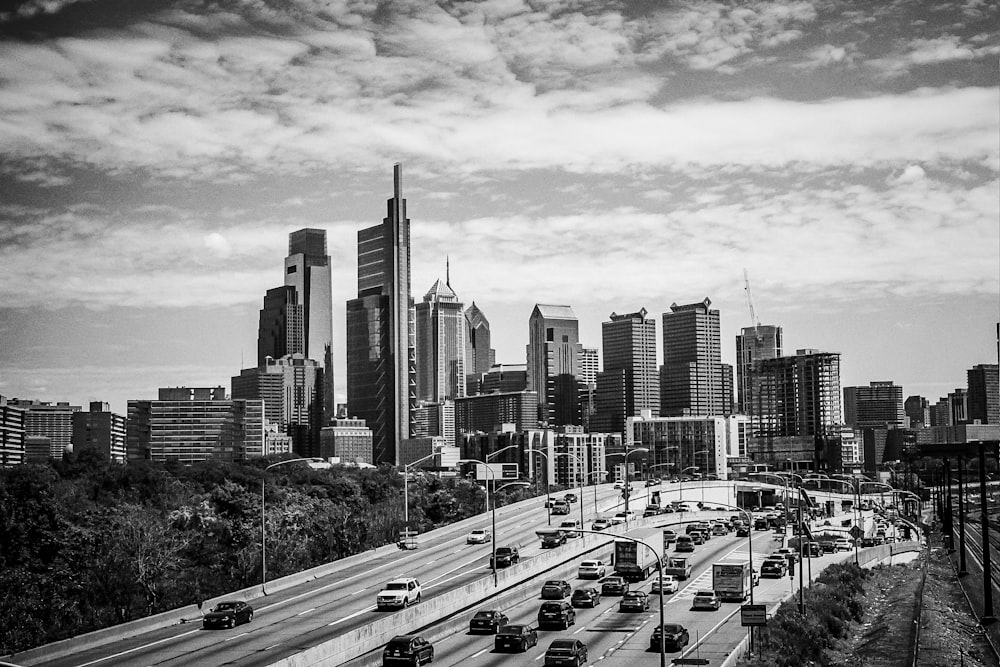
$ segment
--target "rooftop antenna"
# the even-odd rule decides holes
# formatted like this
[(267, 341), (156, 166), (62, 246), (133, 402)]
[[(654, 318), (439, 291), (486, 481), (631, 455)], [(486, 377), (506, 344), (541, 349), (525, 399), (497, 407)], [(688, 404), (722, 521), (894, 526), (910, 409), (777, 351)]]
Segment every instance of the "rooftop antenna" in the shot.
[(446, 284), (450, 289), (450, 257), (446, 254)]

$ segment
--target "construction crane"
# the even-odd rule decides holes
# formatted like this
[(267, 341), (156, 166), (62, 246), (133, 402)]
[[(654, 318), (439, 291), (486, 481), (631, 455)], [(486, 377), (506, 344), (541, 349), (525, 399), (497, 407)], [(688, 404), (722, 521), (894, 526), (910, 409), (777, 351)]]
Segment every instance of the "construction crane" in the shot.
[(755, 313), (747, 270), (744, 268), (745, 289), (747, 305), (748, 305), (752, 326), (753, 324), (755, 338), (758, 343), (763, 339), (759, 331), (760, 323)]

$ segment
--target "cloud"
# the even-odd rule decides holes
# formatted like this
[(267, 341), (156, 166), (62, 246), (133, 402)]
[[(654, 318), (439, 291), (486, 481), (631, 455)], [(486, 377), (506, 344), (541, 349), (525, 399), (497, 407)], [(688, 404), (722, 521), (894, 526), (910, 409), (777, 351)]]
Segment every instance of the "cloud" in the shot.
[(937, 65), (951, 62), (977, 60), (994, 56), (1000, 53), (1000, 44), (973, 45), (977, 41), (974, 37), (969, 44), (958, 35), (942, 35), (934, 38), (920, 38), (908, 41), (903, 47), (884, 57), (870, 60), (866, 64), (882, 72), (883, 76), (892, 77), (901, 76), (919, 67)]
[(896, 176), (890, 176), (886, 183), (893, 184), (912, 183), (924, 179), (926, 174), (923, 168), (918, 165), (912, 164), (906, 167), (900, 175)]

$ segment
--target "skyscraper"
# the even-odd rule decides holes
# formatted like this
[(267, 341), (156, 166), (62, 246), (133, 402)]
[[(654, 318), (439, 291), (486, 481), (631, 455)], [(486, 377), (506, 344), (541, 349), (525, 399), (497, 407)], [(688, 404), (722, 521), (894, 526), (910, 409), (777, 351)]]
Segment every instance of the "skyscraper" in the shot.
[(967, 371), (968, 385), (968, 419), (971, 424), (978, 420), (983, 424), (1000, 424), (1000, 371), (997, 364), (979, 364)]
[(843, 404), (844, 422), (847, 426), (858, 429), (869, 427), (898, 428), (905, 426), (905, 416), (902, 387), (894, 385), (890, 380), (880, 382), (870, 382), (869, 386), (844, 387), (843, 392), (844, 400)]
[(737, 412), (744, 414), (750, 414), (757, 408), (753, 403), (755, 394), (754, 388), (753, 365), (755, 361), (780, 357), (783, 353), (782, 327), (774, 325), (760, 325), (753, 327), (743, 328), (741, 334), (736, 337), (737, 367)]
[(597, 389), (595, 395), (595, 414), (591, 422), (591, 429), (612, 432), (623, 432), (626, 417), (639, 416), (642, 410), (650, 410), (653, 417), (658, 417), (660, 410), (660, 395), (656, 356), (656, 320), (646, 318), (647, 312), (644, 308), (637, 312), (625, 314), (612, 313), (608, 321), (602, 323), (603, 371), (597, 375)]
[(358, 297), (347, 302), (347, 406), (350, 417), (364, 419), (373, 432), (373, 462), (397, 464), (400, 442), (412, 434), (411, 410), (416, 407), (416, 390), (414, 306), (410, 291), (410, 221), (406, 216), (406, 201), (402, 198), (401, 166), (397, 163), (394, 167), (394, 196), (387, 201), (387, 215), (380, 225), (358, 231)]
[(529, 342), (526, 349), (528, 390), (538, 393), (539, 420), (553, 426), (580, 423), (578, 393), (579, 358), (581, 353), (577, 317), (570, 306), (536, 304), (529, 319)]
[(466, 320), (463, 306), (449, 284), (437, 280), (420, 303), (415, 305), (415, 343), (417, 400), (436, 403), (466, 395)]
[(917, 395), (913, 395), (906, 398), (904, 402), (904, 411), (909, 421), (910, 428), (930, 427), (931, 423), (931, 409), (929, 401), (925, 397)]
[(727, 415), (732, 412), (732, 370), (721, 363), (719, 311), (710, 309), (711, 301), (706, 297), (702, 302), (684, 305), (671, 304), (671, 312), (662, 315), (664, 360), (660, 378), (660, 414), (664, 416), (700, 416)]
[(466, 327), (466, 355), (465, 366), (467, 377), (467, 396), (479, 392), (479, 383), (483, 375), (488, 372), (495, 363), (495, 352), (491, 347), (491, 333), (489, 321), (474, 302), (465, 312)]

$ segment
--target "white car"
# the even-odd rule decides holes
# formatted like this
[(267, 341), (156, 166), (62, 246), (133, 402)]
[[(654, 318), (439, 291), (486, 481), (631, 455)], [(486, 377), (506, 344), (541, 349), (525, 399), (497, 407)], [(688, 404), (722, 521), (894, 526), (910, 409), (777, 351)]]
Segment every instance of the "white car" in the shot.
[(845, 538), (840, 538), (835, 541), (835, 547), (837, 551), (851, 551), (852, 547), (851, 541)]
[(418, 580), (414, 578), (400, 578), (388, 582), (383, 589), (377, 595), (376, 601), (378, 610), (390, 608), (402, 608), (407, 607), (420, 601), (421, 593), (421, 586)]
[(599, 579), (606, 576), (606, 566), (601, 560), (585, 560), (580, 563), (578, 570), (578, 577), (582, 579), (589, 578), (594, 578)]
[(659, 578), (654, 576), (651, 591), (654, 594), (663, 593), (674, 593), (678, 591), (679, 587), (679, 583), (675, 575), (663, 575), (662, 580), (662, 590)]
[(598, 531), (604, 530), (612, 525), (611, 521), (604, 519), (598, 519), (593, 522), (591, 526), (591, 530)]
[(482, 529), (473, 529), (467, 536), (467, 544), (484, 544), (489, 542), (492, 540), (492, 536), (489, 531)]

